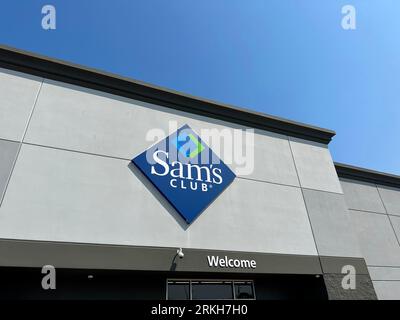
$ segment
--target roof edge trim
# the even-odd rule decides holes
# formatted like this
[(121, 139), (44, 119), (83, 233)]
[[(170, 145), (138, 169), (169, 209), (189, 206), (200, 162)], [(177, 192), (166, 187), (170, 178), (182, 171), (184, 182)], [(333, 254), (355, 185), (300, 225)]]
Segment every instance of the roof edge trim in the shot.
[(345, 164), (336, 162), (334, 163), (338, 176), (341, 178), (345, 178), (349, 179), (362, 181), (391, 187), (400, 188), (400, 176), (367, 169)]
[(270, 131), (325, 144), (329, 144), (335, 133), (334, 131), (285, 119), (200, 98), (128, 78), (63, 61), (39, 55), (29, 52), (9, 47), (4, 45), (0, 45), (0, 67), (72, 84), (151, 103), (182, 111), (196, 114), (242, 125), (257, 129)]

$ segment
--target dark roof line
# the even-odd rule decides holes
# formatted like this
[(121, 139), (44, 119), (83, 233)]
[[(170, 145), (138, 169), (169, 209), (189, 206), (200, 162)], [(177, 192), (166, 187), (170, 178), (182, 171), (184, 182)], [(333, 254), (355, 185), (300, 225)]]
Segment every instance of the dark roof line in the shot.
[(276, 117), (196, 97), (127, 78), (74, 64), (50, 58), (2, 45), (0, 45), (0, 67), (31, 74), (51, 79), (73, 84), (130, 98), (160, 105), (186, 112), (193, 113), (250, 127), (270, 131), (326, 144), (330, 142), (335, 133), (334, 131)]
[(344, 178), (362, 181), (392, 187), (400, 188), (400, 176), (367, 169), (345, 164), (335, 162), (335, 166), (337, 173), (340, 178)]

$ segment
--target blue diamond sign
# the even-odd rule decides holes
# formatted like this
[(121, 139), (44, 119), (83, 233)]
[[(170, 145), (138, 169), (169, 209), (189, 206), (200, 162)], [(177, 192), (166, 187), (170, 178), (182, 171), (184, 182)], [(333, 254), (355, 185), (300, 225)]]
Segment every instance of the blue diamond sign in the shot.
[(224, 190), (234, 180), (235, 175), (231, 170), (200, 138), (187, 124), (166, 138), (160, 141), (142, 153), (135, 157), (132, 161), (176, 210), (189, 225), (215, 198), (217, 198)]

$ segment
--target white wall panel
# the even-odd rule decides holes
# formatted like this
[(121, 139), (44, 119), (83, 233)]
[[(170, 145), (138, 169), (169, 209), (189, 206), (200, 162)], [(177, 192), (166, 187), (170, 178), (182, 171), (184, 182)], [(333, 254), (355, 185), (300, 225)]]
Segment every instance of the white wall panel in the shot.
[(352, 219), (353, 226), (358, 236), (361, 251), (366, 261), (367, 265), (372, 266), (400, 266), (400, 248), (394, 232), (387, 215), (354, 211), (350, 210), (350, 215)]
[[(221, 133), (228, 130), (230, 137), (234, 138), (233, 129), (245, 130), (245, 127), (225, 122), (178, 111), (75, 86), (46, 80), (41, 91), (27, 134), (25, 141), (37, 144), (128, 159), (132, 158), (152, 145), (156, 141), (146, 141), (146, 136), (151, 129), (160, 129), (169, 134), (169, 121), (174, 121), (178, 127), (187, 124), (203, 137), (201, 130), (217, 130)], [(286, 136), (257, 130), (254, 137), (254, 143), (249, 142), (250, 150), (249, 156), (254, 149), (254, 157), (248, 156), (249, 164), (254, 158), (254, 171), (245, 176), (254, 179), (290, 185), (299, 185), (288, 141)], [(214, 151), (233, 169), (244, 166), (231, 161), (234, 157), (229, 139), (221, 141), (220, 148), (216, 144), (213, 137), (208, 143)], [(246, 155), (246, 140), (243, 132), (242, 139), (243, 145), (239, 143), (243, 155)]]
[(231, 250), (300, 254), (315, 255), (317, 254), (311, 229), (300, 188), (251, 181), (237, 178), (232, 184), (213, 204), (210, 208), (200, 216), (190, 228), (190, 242), (193, 247), (218, 249), (222, 246)]
[(1, 100), (0, 105), (0, 138), (18, 141), (21, 141), (28, 120), (41, 84), (41, 78), (21, 73), (0, 68), (0, 96)]
[(203, 214), (188, 227), (146, 180), (141, 181), (141, 175), (129, 167), (129, 161), (27, 145), (23, 145), (3, 205), (0, 209), (0, 238), (26, 239), (56, 241), (154, 246), (207, 248), (212, 249), (303, 254), (317, 254), (300, 189), (295, 187), (289, 187), (241, 179), (237, 179), (206, 210)]
[(369, 211), (379, 213), (386, 213), (385, 209), (382, 202), (377, 189), (376, 185), (360, 181), (349, 180), (345, 179), (340, 180), (342, 186), (347, 205), (348, 205), (349, 209), (352, 209), (364, 211)]
[(290, 144), (292, 149), (295, 162), (300, 181), (300, 185), (305, 188), (341, 193), (342, 191), (334, 165), (329, 150), (326, 145), (295, 138), (290, 138)]

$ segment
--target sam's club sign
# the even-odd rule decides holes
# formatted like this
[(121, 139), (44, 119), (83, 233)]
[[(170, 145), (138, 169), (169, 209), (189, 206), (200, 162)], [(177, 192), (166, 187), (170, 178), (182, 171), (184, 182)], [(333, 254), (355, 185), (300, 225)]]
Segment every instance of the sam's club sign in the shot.
[(187, 124), (163, 140), (160, 141), (133, 159), (132, 161), (162, 194), (184, 219), (189, 224), (234, 180), (235, 174), (216, 155)]

